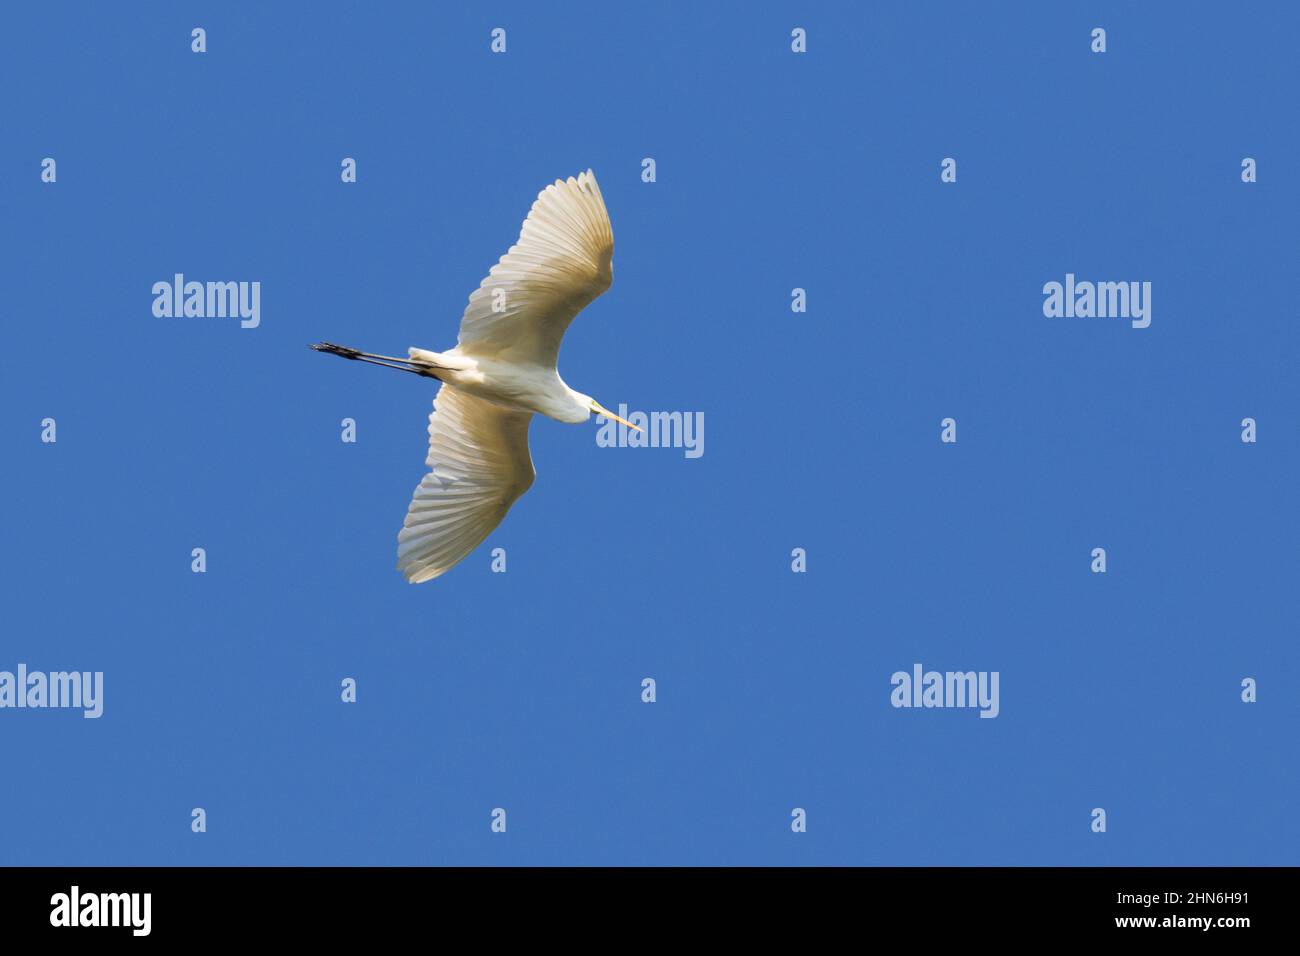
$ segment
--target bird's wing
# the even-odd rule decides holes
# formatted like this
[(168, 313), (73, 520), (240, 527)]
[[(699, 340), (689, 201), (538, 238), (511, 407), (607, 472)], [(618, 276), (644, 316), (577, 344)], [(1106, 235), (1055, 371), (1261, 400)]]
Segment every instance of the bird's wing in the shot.
[(439, 577), (471, 552), (499, 524), (513, 503), (532, 485), (535, 473), (528, 446), (528, 431), (532, 413), (511, 410), (467, 394), (444, 384), (436, 395), (428, 429), (430, 440), (427, 463), (432, 469), (417, 488), (398, 538), (398, 567), (412, 584)]
[(573, 317), (611, 285), (613, 240), (609, 217), (594, 175), (590, 170), (575, 177), (553, 183), (540, 192), (523, 224), (518, 242), (502, 257), (470, 297), (462, 319), (458, 347), (465, 354), (554, 367), (561, 340)]

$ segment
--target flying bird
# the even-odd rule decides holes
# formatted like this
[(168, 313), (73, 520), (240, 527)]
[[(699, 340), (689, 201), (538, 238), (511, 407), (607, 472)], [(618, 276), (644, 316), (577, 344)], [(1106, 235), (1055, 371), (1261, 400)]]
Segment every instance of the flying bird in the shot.
[(398, 539), (398, 568), (412, 584), (441, 576), (472, 552), (503, 519), (512, 505), (533, 483), (535, 472), (528, 445), (528, 429), (536, 412), (565, 423), (585, 423), (593, 412), (640, 431), (589, 396), (570, 388), (557, 373), (557, 358), (562, 337), (574, 317), (612, 284), (612, 227), (595, 176), (590, 170), (542, 189), (523, 223), (519, 238), (470, 295), (455, 348), (439, 352), (410, 347), (407, 358), (378, 355), (331, 343), (315, 343), (313, 349), (353, 360), (411, 372), (440, 382), (429, 421), (428, 473), (416, 489)]

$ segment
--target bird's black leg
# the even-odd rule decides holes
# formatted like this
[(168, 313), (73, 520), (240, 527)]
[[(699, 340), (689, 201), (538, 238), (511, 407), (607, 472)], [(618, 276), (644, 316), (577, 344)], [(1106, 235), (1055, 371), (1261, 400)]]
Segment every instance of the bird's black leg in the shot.
[(353, 348), (326, 342), (313, 343), (311, 347), (317, 351), (336, 355), (343, 358), (410, 372), (421, 376), (437, 378), (433, 371), (439, 367), (430, 363), (418, 362), (408, 359), (365, 353)]

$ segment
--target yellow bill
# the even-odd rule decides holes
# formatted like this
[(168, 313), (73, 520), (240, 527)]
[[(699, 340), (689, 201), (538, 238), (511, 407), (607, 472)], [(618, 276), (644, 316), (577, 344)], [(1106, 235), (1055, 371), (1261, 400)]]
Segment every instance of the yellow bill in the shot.
[(641, 432), (641, 428), (612, 412), (593, 399), (592, 400), (592, 410), (597, 414), (603, 416), (626, 426), (636, 431)]

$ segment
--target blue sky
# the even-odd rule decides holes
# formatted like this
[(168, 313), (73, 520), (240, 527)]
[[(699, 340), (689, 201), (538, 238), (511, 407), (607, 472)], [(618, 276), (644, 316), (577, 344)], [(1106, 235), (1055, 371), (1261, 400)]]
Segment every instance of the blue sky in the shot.
[[(1297, 12), (1284, 4), (1132, 10), (1127, 4), (886, 4), (178, 4), (9, 6), (0, 17), (0, 202), (8, 292), (0, 381), (6, 510), (0, 669), (104, 671), (104, 717), (55, 710), (0, 710), (2, 864), (1297, 864), (1297, 470), (1295, 285)], [(466, 297), (511, 243), (538, 188), (589, 167), (598, 175), (616, 235), (614, 287), (574, 322), (560, 357), (565, 380), (609, 406), (705, 413), (706, 450), (598, 448), (595, 425), (532, 424), (537, 482), (480, 550), (441, 580), (412, 588), (394, 571), (396, 534), (423, 468), (431, 383), (314, 354), (307, 343), (327, 339), (390, 354), (453, 345)], [(891, 674), (925, 668), (1000, 672), (1000, 715), (890, 707)], [(1065, 278), (1152, 282), (1152, 324), (1044, 317), (1042, 286)], [(151, 285), (178, 272), (197, 280), (261, 282), (261, 322), (153, 317)], [(357, 158), (358, 182), (340, 183), (341, 158)], [(958, 421), (957, 444), (938, 441), (943, 417)], [(507, 29), (507, 53), (489, 53), (492, 28)], [(508, 573), (490, 572), (492, 547), (507, 549)], [(942, 158), (958, 160), (957, 183), (940, 183)], [(790, 52), (792, 28), (807, 29), (808, 53)], [(1091, 808), (1107, 809), (1107, 833), (1090, 832)], [(1258, 680), (1258, 703), (1240, 701), (1242, 678)], [(1240, 442), (1242, 418), (1257, 419), (1258, 442)], [(342, 678), (357, 679), (358, 702), (340, 702)], [(57, 183), (40, 182), (42, 158), (57, 159)], [(494, 807), (508, 810), (506, 834), (488, 829)], [(207, 53), (190, 52), (193, 27), (207, 29)], [(1089, 52), (1095, 26), (1107, 29), (1107, 53)], [(807, 289), (808, 312), (791, 313), (793, 287)], [(1245, 156), (1258, 160), (1258, 183), (1240, 181)], [(358, 442), (340, 442), (342, 418), (356, 419)], [(207, 833), (190, 832), (193, 807), (207, 810)], [(793, 807), (807, 810), (807, 833), (790, 832)], [(190, 572), (194, 547), (207, 549), (207, 573)], [(807, 549), (807, 573), (790, 572), (794, 547)], [(1096, 546), (1109, 556), (1105, 575), (1088, 570)], [(642, 678), (657, 680), (657, 702), (641, 703)], [(57, 420), (57, 444), (39, 440), (45, 417)]]

